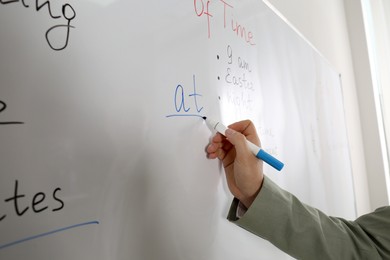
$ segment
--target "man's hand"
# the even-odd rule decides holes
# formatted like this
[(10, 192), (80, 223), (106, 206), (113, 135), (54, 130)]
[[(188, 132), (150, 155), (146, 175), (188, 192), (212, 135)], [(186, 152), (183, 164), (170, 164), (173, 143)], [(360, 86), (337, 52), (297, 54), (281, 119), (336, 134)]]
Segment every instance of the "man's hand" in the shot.
[(248, 120), (244, 120), (230, 125), (225, 133), (226, 137), (218, 133), (214, 136), (206, 150), (208, 154), (208, 158), (213, 159), (218, 158), (222, 161), (227, 179), (228, 186), (232, 194), (237, 198), (248, 208), (249, 208), (259, 192), (263, 181), (263, 165), (262, 161), (255, 157), (248, 148), (246, 143), (246, 139), (259, 146), (260, 146), (260, 141), (257, 135), (256, 130), (252, 122)]

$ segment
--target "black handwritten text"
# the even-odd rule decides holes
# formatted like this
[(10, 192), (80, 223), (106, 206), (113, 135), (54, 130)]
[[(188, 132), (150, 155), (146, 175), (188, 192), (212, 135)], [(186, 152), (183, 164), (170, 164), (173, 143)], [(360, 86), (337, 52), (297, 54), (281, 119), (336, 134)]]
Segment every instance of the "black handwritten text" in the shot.
[[(3, 200), (6, 205), (13, 204), (13, 212), (16, 213), (12, 215), (20, 217), (22, 216), (31, 209), (35, 213), (39, 213), (51, 209), (52, 213), (58, 211), (64, 208), (64, 201), (59, 197), (61, 189), (60, 187), (55, 188), (52, 193), (51, 196), (52, 201), (54, 201), (54, 206), (49, 209), (49, 203), (47, 202), (47, 198), (46, 193), (42, 192), (38, 192), (33, 195), (32, 198), (28, 198), (28, 196), (20, 191), (19, 185), (19, 181), (15, 179), (14, 190), (13, 194)], [(7, 216), (10, 217), (10, 214), (6, 215), (3, 204), (0, 208), (2, 212), (0, 214), (0, 221), (3, 221)]]
[[(68, 46), (69, 42), (70, 34), (70, 30), (75, 27), (70, 23), (75, 19), (76, 15), (75, 9), (68, 3), (63, 4), (60, 11), (53, 12), (50, 0), (45, 1), (44, 0), (42, 4), (39, 0), (32, 0), (28, 1), (24, 0), (0, 0), (0, 5), (6, 6), (5, 5), (20, 3), (22, 7), (35, 9), (36, 12), (41, 12), (44, 7), (47, 7), (47, 13), (52, 20), (62, 20), (64, 21), (51, 27), (46, 31), (45, 36), (47, 42), (51, 49), (58, 51), (64, 50)], [(58, 37), (62, 29), (64, 33), (63, 33), (60, 40)], [(36, 2), (32, 5), (31, 2)]]
[[(1, 118), (0, 120), (0, 125), (9, 125), (24, 124), (23, 122), (17, 121), (1, 121)], [(6, 103), (0, 100), (0, 114), (5, 111), (7, 107)]]

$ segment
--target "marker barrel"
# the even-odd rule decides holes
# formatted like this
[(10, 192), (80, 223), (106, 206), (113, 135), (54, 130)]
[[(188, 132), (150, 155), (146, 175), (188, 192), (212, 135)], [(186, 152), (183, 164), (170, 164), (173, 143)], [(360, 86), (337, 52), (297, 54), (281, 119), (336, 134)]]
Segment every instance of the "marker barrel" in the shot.
[(271, 155), (264, 151), (265, 150), (260, 149), (258, 153), (257, 152), (256, 157), (262, 160), (274, 168), (279, 171), (284, 167), (284, 164), (280, 161)]
[(262, 149), (256, 145), (251, 142), (247, 140), (247, 146), (256, 157), (262, 160), (271, 166), (279, 171), (284, 167), (284, 164), (280, 161)]

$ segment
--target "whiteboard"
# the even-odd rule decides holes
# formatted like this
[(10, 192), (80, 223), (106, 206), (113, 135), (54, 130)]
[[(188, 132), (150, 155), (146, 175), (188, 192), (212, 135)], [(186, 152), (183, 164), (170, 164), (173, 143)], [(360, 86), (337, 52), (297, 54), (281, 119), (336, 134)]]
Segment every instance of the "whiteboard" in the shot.
[(307, 42), (261, 1), (253, 0), (136, 1), (120, 0), (49, 1), (3, 0), (0, 4), (0, 166), (0, 259), (178, 259), (290, 259), (266, 241), (247, 232), (225, 219), (232, 199), (220, 163), (206, 158), (205, 147), (213, 134), (199, 117), (204, 115), (220, 119), (226, 124), (248, 118), (256, 124), (264, 149), (285, 163), (285, 167), (281, 173), (265, 165), (267, 176), (306, 202), (329, 214), (349, 218), (356, 217), (349, 155), (339, 75)]

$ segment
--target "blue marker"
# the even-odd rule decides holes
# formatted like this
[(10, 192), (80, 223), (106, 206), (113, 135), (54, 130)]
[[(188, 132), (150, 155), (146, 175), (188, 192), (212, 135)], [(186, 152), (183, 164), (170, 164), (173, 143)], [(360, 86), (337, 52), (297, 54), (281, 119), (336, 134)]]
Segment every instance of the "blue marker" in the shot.
[[(251, 142), (247, 140), (247, 143), (248, 147), (251, 151), (257, 158), (262, 160), (271, 166), (279, 171), (284, 167), (284, 164), (280, 161), (256, 145)], [(207, 117), (203, 117), (203, 118), (206, 122), (208, 126), (214, 129), (223, 135), (225, 135), (225, 132), (228, 128), (221, 123), (220, 122), (209, 119)]]

